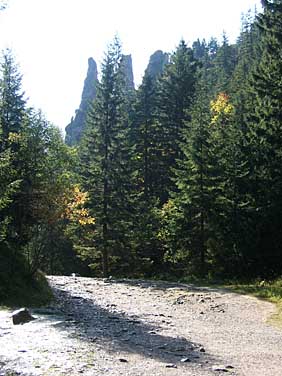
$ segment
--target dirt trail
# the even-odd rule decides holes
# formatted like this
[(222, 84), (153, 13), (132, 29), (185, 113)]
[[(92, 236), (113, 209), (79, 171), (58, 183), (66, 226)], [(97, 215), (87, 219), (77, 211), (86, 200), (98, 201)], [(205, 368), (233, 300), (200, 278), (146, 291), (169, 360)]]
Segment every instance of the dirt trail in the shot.
[(203, 376), (207, 375), (266, 376), (282, 376), (282, 331), (267, 324), (266, 320), (274, 311), (274, 305), (253, 298), (223, 291), (170, 283), (121, 280), (117, 281), (76, 277), (48, 277), (57, 298), (57, 303), (45, 309), (31, 311), (38, 319), (19, 326), (13, 326), (8, 311), (0, 311), (0, 375), (89, 375), (175, 376), (186, 375)]

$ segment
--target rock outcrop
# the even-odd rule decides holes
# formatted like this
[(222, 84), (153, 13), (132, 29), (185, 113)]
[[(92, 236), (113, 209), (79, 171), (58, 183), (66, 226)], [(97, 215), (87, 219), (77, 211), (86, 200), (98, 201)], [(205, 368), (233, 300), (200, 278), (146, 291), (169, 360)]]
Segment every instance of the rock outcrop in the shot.
[[(88, 58), (88, 69), (82, 93), (81, 102), (79, 108), (75, 111), (75, 115), (65, 129), (66, 132), (65, 143), (71, 146), (78, 144), (85, 129), (88, 109), (90, 104), (95, 101), (98, 81), (97, 65), (93, 58)], [(165, 66), (169, 61), (169, 54), (159, 50), (151, 55), (145, 74), (149, 74), (154, 80), (162, 74)], [(134, 79), (131, 55), (123, 55), (121, 62), (121, 68), (124, 74), (126, 87), (129, 95), (135, 90)]]
[[(79, 109), (76, 110), (75, 115), (71, 120), (70, 125), (69, 123), (65, 129), (66, 131), (65, 143), (71, 146), (78, 144), (80, 140), (85, 128), (88, 109), (90, 104), (95, 100), (96, 96), (97, 87), (98, 81), (98, 76), (97, 67), (96, 63), (93, 58), (88, 58), (88, 70), (87, 75), (85, 80), (80, 104)], [(131, 55), (123, 55), (121, 62), (121, 68), (124, 74), (126, 87), (129, 93), (134, 91), (134, 80)]]
[(153, 79), (155, 79), (162, 74), (163, 71), (166, 64), (168, 64), (169, 60), (169, 54), (164, 52), (160, 50), (155, 51), (150, 57), (148, 65), (146, 69), (145, 74), (149, 74)]
[(122, 57), (121, 64), (121, 68), (124, 74), (126, 87), (128, 91), (133, 91), (135, 87), (134, 82), (134, 78), (132, 64), (132, 59), (131, 55), (123, 55)]
[(88, 58), (88, 68), (87, 75), (85, 80), (80, 104), (79, 109), (76, 110), (75, 115), (71, 120), (70, 124), (67, 125), (66, 130), (66, 135), (65, 140), (66, 144), (72, 146), (77, 144), (80, 140), (86, 125), (86, 118), (90, 103), (92, 103), (96, 96), (96, 91), (97, 87), (98, 79), (97, 65), (93, 58)]

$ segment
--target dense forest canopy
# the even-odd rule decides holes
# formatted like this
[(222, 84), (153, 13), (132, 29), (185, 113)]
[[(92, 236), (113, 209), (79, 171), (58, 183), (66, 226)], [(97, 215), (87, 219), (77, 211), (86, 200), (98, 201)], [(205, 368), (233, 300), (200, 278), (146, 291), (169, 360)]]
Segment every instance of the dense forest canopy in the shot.
[(48, 273), (69, 273), (75, 271), (87, 275), (104, 276), (108, 275), (177, 278), (196, 276), (224, 278), (261, 277), (271, 278), (281, 275), (282, 263), (282, 0), (263, 0), (263, 13), (255, 14), (249, 13), (242, 18), (241, 31), (236, 44), (230, 44), (227, 35), (223, 34), (222, 40), (197, 40), (189, 47), (183, 39), (168, 59), (161, 74), (153, 77), (147, 69), (137, 91), (128, 84), (125, 73), (121, 43), (116, 37), (106, 51), (99, 82), (95, 83), (95, 99), (88, 107), (85, 130), (79, 143), (72, 147), (66, 146), (58, 130), (46, 120), (40, 112), (27, 106), (22, 89), (22, 78), (11, 51), (4, 51), (1, 59), (0, 106), (0, 299), (8, 296), (16, 270), (27, 278), (33, 278), (39, 268)]

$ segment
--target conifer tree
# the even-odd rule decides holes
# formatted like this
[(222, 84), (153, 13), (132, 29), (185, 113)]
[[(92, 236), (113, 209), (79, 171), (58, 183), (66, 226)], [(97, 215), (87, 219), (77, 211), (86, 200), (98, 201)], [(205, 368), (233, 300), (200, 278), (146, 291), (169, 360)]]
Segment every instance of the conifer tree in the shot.
[(19, 72), (13, 56), (11, 50), (7, 50), (3, 53), (1, 67), (0, 94), (0, 119), (2, 130), (2, 139), (1, 150), (5, 150), (8, 144), (8, 140), (10, 133), (19, 133), (23, 125), (23, 120), (25, 116), (25, 102), (23, 98), (24, 94), (22, 91), (22, 78)]
[(159, 268), (162, 263), (163, 256), (157, 236), (159, 225), (158, 217), (156, 208), (158, 205), (158, 199), (160, 192), (160, 188), (161, 176), (155, 172), (160, 170), (160, 160), (161, 150), (159, 138), (161, 130), (157, 121), (156, 106), (156, 80), (146, 71), (141, 84), (137, 91), (131, 130), (131, 141), (134, 152), (134, 157), (132, 161), (132, 165), (135, 171), (135, 184), (132, 182), (136, 205), (134, 209), (134, 247), (138, 265), (138, 269), (142, 268), (142, 273), (148, 274), (154, 269)]
[(159, 166), (158, 173), (161, 177), (159, 198), (161, 203), (166, 202), (169, 196), (169, 191), (176, 190), (172, 179), (173, 175), (172, 171), (177, 159), (182, 159), (182, 152), (180, 148), (180, 143), (183, 138), (182, 134), (185, 122), (190, 118), (189, 110), (193, 100), (195, 89), (197, 63), (194, 58), (192, 49), (187, 47), (186, 43), (182, 40), (172, 57), (170, 62), (165, 68), (164, 73), (160, 80), (158, 90), (158, 102), (157, 106), (159, 127), (160, 131), (159, 136), (160, 147)]
[[(3, 52), (1, 64), (0, 93), (0, 125), (1, 129), (0, 144), (0, 151), (5, 158), (8, 156), (10, 166), (9, 173), (5, 176), (7, 184), (19, 180), (19, 172), (21, 162), (18, 153), (19, 144), (21, 137), (21, 132), (27, 117), (27, 111), (25, 106), (25, 102), (23, 98), (24, 94), (22, 91), (22, 78), (20, 74), (11, 51), (7, 50)], [(18, 237), (18, 230), (16, 223), (20, 216), (19, 209), (13, 201), (15, 200), (10, 200), (4, 215), (8, 217), (10, 222), (10, 234), (15, 242)]]
[(197, 273), (204, 274), (206, 270), (207, 245), (209, 228), (209, 216), (212, 202), (214, 197), (211, 195), (212, 181), (209, 150), (210, 136), (209, 122), (210, 124), (209, 101), (207, 90), (207, 84), (204, 76), (202, 76), (197, 85), (196, 98), (191, 110), (191, 121), (186, 124), (183, 141), (181, 147), (183, 154), (183, 159), (178, 160), (177, 167), (175, 170), (175, 179), (178, 190), (174, 195), (173, 202), (178, 210), (174, 210), (175, 218), (171, 217), (172, 223), (178, 223), (179, 229), (175, 231), (175, 237), (173, 241), (178, 247), (177, 253), (181, 255), (184, 260), (186, 260), (188, 269)]
[(93, 241), (91, 249), (93, 265), (97, 266), (101, 262), (104, 277), (108, 276), (117, 262), (128, 264), (130, 260), (130, 254), (128, 248), (131, 222), (130, 215), (131, 209), (130, 192), (130, 154), (128, 140), (128, 119), (126, 111), (127, 105), (124, 82), (121, 67), (121, 49), (119, 41), (115, 39), (106, 53), (102, 66), (102, 77), (97, 89), (97, 97), (88, 118), (88, 126), (83, 142), (81, 153), (81, 167), (84, 186), (89, 193), (91, 211), (96, 220), (96, 228), (93, 234)]
[(258, 64), (252, 75), (251, 84), (251, 92), (254, 98), (252, 107), (248, 113), (248, 136), (251, 159), (249, 163), (251, 171), (250, 182), (250, 190), (253, 200), (253, 213), (252, 217), (255, 228), (253, 252), (250, 256), (254, 265), (265, 273), (277, 273), (281, 268), (281, 237), (282, 231), (281, 227), (282, 189), (281, 183), (282, 179), (282, 134), (281, 130), (282, 118), (282, 83), (281, 79), (282, 65), (281, 55), (282, 51), (282, 4), (281, 0), (263, 1), (264, 8), (263, 13), (257, 16), (257, 25), (260, 33), (259, 44), (260, 59)]
[(230, 79), (236, 65), (237, 57), (237, 50), (236, 45), (230, 45), (226, 33), (223, 33), (222, 39), (222, 43), (218, 49), (215, 58), (213, 62), (213, 67), (211, 72), (214, 77), (213, 95), (216, 96), (220, 92), (230, 93), (229, 87), (230, 83)]
[(158, 141), (160, 129), (156, 120), (156, 89), (155, 84), (150, 75), (146, 73), (144, 76), (142, 83), (138, 89), (134, 109), (134, 116), (132, 128), (132, 140), (135, 146), (135, 152), (136, 166), (138, 170), (138, 190), (144, 195), (144, 201), (156, 197), (159, 188), (158, 183), (158, 177), (155, 172), (158, 170), (159, 150), (159, 141)]

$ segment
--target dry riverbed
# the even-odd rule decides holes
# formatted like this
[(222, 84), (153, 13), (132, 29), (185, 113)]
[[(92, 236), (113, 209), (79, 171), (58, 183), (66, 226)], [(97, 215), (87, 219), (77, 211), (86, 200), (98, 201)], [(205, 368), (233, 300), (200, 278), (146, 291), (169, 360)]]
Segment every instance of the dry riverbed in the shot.
[(77, 277), (58, 277), (50, 276), (49, 281), (58, 300), (49, 308), (30, 310), (37, 319), (23, 325), (13, 325), (9, 311), (5, 310), (0, 311), (0, 375), (92, 375), (172, 376), (188, 375), (200, 376), (211, 375), (282, 376), (282, 331), (268, 324), (267, 320), (275, 310), (274, 305), (253, 298), (211, 288), (198, 288), (188, 285), (159, 282), (96, 279)]

